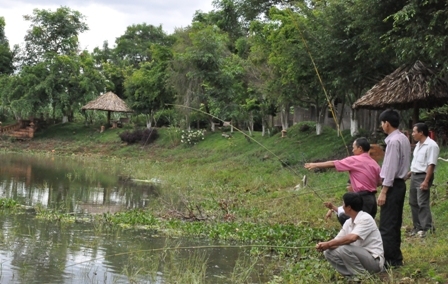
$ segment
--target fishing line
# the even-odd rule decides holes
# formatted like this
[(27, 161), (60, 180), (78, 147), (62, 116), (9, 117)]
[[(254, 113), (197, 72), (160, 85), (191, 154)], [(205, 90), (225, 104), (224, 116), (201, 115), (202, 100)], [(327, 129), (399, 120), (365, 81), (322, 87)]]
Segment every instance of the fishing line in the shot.
[[(234, 129), (241, 133), (247, 138), (253, 141), (271, 154), (280, 161), (282, 165), (287, 167), (289, 169), (297, 176), (299, 176), (299, 173), (293, 168), (288, 164), (282, 161), (282, 159), (272, 151), (252, 137), (248, 135), (243, 131), (233, 125), (232, 125)], [(186, 108), (188, 109), (197, 111), (211, 117), (220, 121), (224, 123), (225, 121), (216, 116), (213, 115), (197, 108), (182, 105), (174, 104), (167, 104), (165, 105), (169, 105)], [(315, 192), (313, 188), (310, 187), (310, 188), (320, 200), (324, 201), (322, 197)]]
[(88, 260), (79, 262), (65, 266), (65, 269), (74, 266), (98, 260), (104, 259), (107, 257), (113, 257), (131, 254), (136, 253), (149, 252), (168, 251), (177, 250), (202, 249), (225, 248), (268, 248), (275, 249), (273, 248), (280, 249), (293, 249), (297, 250), (302, 249), (312, 249), (316, 246), (304, 246), (300, 247), (288, 246), (283, 246), (261, 245), (212, 245), (210, 246), (197, 246), (175, 247), (169, 247), (153, 249), (144, 250), (140, 250), (128, 252), (119, 253), (101, 257), (95, 258)]
[[(286, 198), (297, 197), (313, 193), (315, 192), (303, 192), (301, 193), (292, 193), (288, 195), (279, 197), (271, 198), (266, 200), (262, 200), (257, 202), (252, 202), (249, 204), (254, 205), (267, 202), (271, 202), (271, 201), (284, 199)], [(325, 191), (325, 193), (335, 193), (342, 189), (344, 187), (342, 186), (334, 186), (332, 187), (328, 187), (321, 189), (315, 190), (316, 192)]]

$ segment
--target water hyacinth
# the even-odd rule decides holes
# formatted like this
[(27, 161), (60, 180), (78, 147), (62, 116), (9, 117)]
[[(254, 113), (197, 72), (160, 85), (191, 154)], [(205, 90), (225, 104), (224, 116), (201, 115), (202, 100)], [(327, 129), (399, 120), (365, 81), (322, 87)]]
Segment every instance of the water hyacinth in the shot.
[(182, 130), (181, 141), (181, 143), (190, 145), (194, 145), (198, 143), (200, 141), (205, 139), (204, 134), (205, 134), (205, 130)]

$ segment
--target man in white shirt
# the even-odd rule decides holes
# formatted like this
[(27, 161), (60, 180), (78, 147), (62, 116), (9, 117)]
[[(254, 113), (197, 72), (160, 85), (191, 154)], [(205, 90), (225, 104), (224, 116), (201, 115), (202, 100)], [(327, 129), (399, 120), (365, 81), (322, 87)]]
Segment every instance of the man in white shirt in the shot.
[(357, 193), (349, 192), (344, 194), (343, 199), (344, 203), (343, 208), (345, 212), (350, 218), (344, 224), (341, 230), (335, 238), (326, 242), (319, 242), (316, 246), (316, 250), (324, 252), (324, 256), (337, 271), (343, 275), (349, 277), (362, 274), (371, 273), (377, 273), (382, 271), (384, 264), (384, 256), (383, 245), (381, 235), (373, 218), (367, 213), (362, 211), (363, 202), (362, 197)]
[(427, 232), (434, 230), (430, 208), (430, 188), (433, 182), (435, 169), (439, 153), (439, 148), (436, 142), (429, 137), (429, 133), (428, 126), (424, 123), (418, 123), (414, 125), (412, 135), (413, 139), (417, 142), (413, 154), (413, 158), (407, 178), (411, 178), (409, 202), (411, 209), (413, 224), (413, 229), (410, 235), (412, 236), (417, 235), (420, 237), (425, 237)]

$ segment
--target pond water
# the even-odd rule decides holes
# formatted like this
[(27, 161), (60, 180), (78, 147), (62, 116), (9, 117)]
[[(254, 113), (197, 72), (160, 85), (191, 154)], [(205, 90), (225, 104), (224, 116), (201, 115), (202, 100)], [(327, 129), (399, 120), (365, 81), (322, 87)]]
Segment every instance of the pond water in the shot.
[[(63, 223), (47, 221), (37, 218), (35, 212), (31, 211), (20, 214), (0, 213), (0, 283), (175, 283), (177, 275), (191, 273), (191, 282), (204, 283), (233, 283), (229, 279), (235, 270), (236, 263), (252, 261), (245, 250), (240, 248), (226, 248), (194, 249), (190, 246), (217, 245), (206, 240), (184, 239), (171, 239), (157, 236), (154, 232), (145, 230), (102, 227), (98, 224), (86, 222)], [(0, 154), (0, 197), (16, 199), (22, 205), (62, 210), (77, 216), (88, 216), (92, 214), (147, 207), (159, 194), (159, 185), (149, 182), (137, 183), (121, 177), (119, 170), (109, 163), (91, 165), (67, 158), (12, 154)], [(264, 281), (259, 277), (252, 281), (257, 284)], [(177, 246), (190, 248), (170, 249)]]

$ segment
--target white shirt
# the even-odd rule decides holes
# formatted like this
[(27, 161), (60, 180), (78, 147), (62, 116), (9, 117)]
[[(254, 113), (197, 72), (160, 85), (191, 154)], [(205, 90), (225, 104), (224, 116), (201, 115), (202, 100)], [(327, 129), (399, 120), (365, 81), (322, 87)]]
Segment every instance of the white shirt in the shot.
[(350, 218), (345, 222), (342, 228), (338, 234), (335, 239), (343, 237), (349, 234), (354, 234), (358, 236), (358, 239), (354, 242), (349, 245), (359, 246), (364, 248), (375, 258), (379, 257), (380, 259), (379, 267), (383, 267), (384, 263), (384, 254), (382, 238), (374, 219), (367, 213), (363, 211), (359, 211), (354, 221)]
[(345, 214), (345, 209), (344, 211), (343, 206), (339, 206), (337, 209), (337, 212), (336, 212), (338, 216), (342, 216), (340, 215)]
[(436, 142), (429, 137), (428, 136), (422, 145), (419, 141), (416, 145), (413, 154), (413, 159), (411, 165), (411, 172), (418, 173), (422, 173), (426, 172), (429, 165), (433, 165), (436, 166), (439, 153), (439, 148)]

